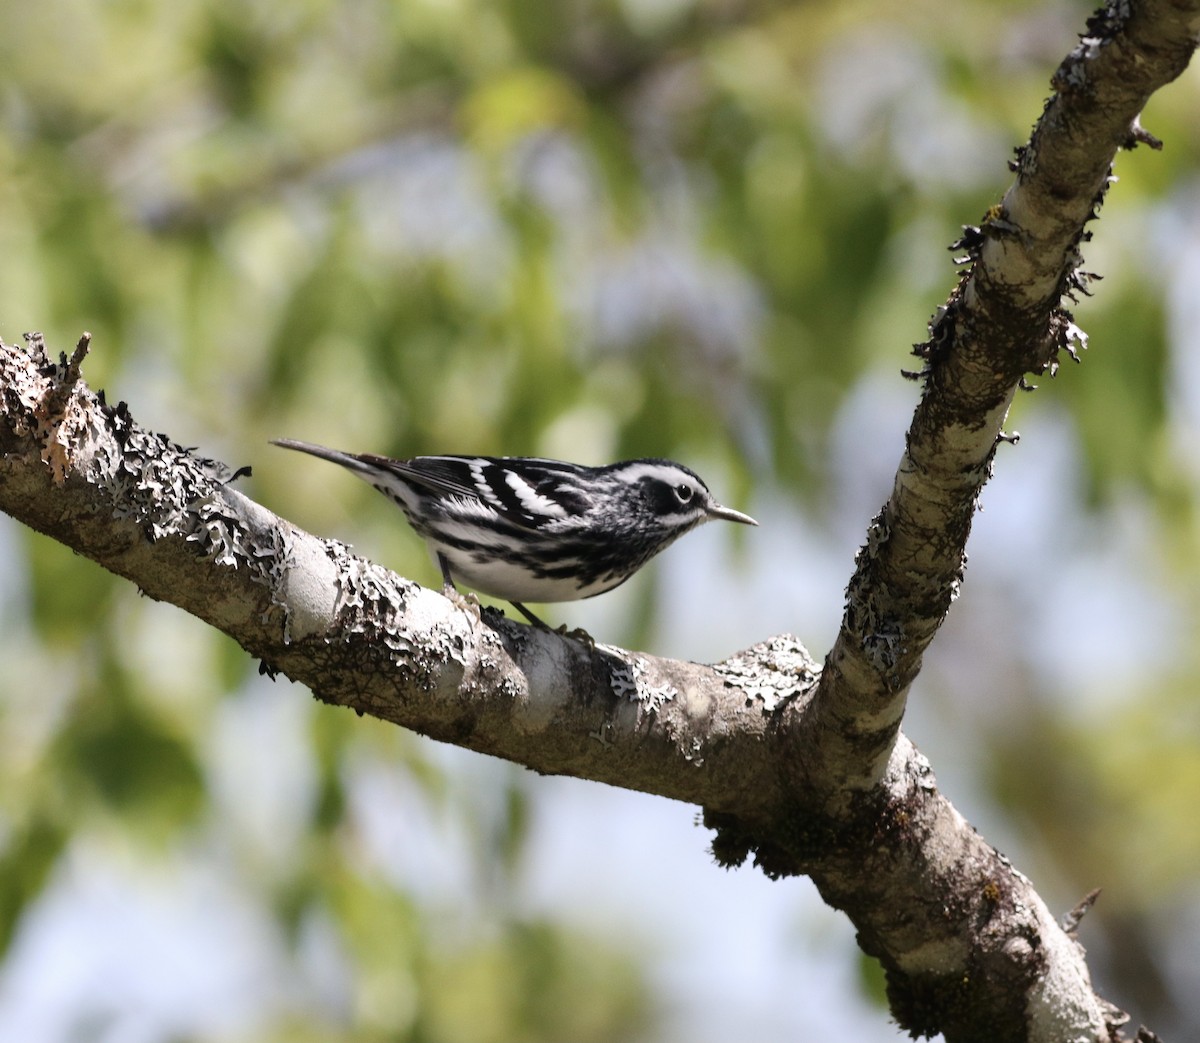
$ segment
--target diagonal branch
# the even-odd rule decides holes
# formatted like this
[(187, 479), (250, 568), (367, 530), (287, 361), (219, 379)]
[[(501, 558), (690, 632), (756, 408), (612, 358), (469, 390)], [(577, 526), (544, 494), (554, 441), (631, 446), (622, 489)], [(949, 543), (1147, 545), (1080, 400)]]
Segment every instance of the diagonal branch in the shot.
[(110, 407), (78, 377), (87, 337), (71, 358), (50, 363), (40, 337), (33, 334), (27, 351), (0, 343), (0, 509), (229, 634), (273, 672), (301, 681), (324, 701), (352, 707), (438, 739), (511, 759), (544, 773), (565, 773), (700, 804), (719, 833), (713, 849), (723, 863), (741, 861), (753, 845), (758, 863), (772, 876), (810, 870), (827, 901), (850, 912), (860, 927), (860, 944), (900, 976), (935, 956), (941, 973), (908, 978), (892, 990), (893, 1010), (908, 1028), (945, 1028), (948, 1040), (976, 1038), (960, 1033), (964, 1006), (993, 1031), (1003, 1019), (1014, 1031), (988, 1038), (1026, 1039), (1020, 998), (1041, 990), (1035, 1009), (1053, 1012), (1069, 996), (1073, 1038), (1103, 1040), (1106, 1007), (1091, 991), (1081, 949), (1058, 928), (1029, 883), (979, 837), (936, 789), (929, 766), (901, 736), (882, 784), (839, 819), (823, 814), (821, 796), (789, 783), (784, 768), (806, 737), (782, 724), (803, 716), (816, 680), (815, 665), (795, 639), (778, 636), (711, 668), (577, 642), (512, 622), (493, 612), (478, 614), (294, 527), (231, 488), (231, 471), (138, 426), (123, 403)]
[(86, 336), (72, 359), (51, 364), (39, 335), (30, 335), (28, 351), (0, 343), (0, 509), (137, 584), (148, 596), (171, 602), (229, 634), (271, 670), (307, 685), (321, 699), (377, 716), (431, 737), (508, 759), (547, 774), (569, 774), (733, 812), (777, 805), (783, 798), (776, 708), (815, 684), (816, 666), (793, 637), (776, 638), (715, 667), (672, 661), (599, 644), (594, 651), (577, 641), (512, 622), (495, 610), (464, 607), (350, 553), (344, 544), (311, 536), (231, 488), (229, 467), (193, 454), (136, 424), (124, 402), (110, 407), (78, 378)]
[(1149, 0), (1138, 3), (1114, 2), (1093, 16), (1080, 43), (1054, 74), (1054, 94), (1013, 166), (1017, 179), (980, 228), (968, 228), (960, 244), (967, 266), (958, 287), (930, 324), (930, 340), (916, 350), (925, 361), (923, 396), (909, 429), (891, 497), (873, 522), (848, 587), (844, 619), (803, 727), (819, 734), (817, 757), (807, 743), (792, 770), (835, 802), (875, 785), (884, 775), (903, 715), (907, 693), (963, 579), (966, 543), (981, 489), (989, 476), (1009, 407), (1025, 373), (1056, 370), (1058, 353), (1087, 343), (1060, 301), (1086, 289), (1079, 248), (1108, 188), (1115, 151), (1148, 140), (1137, 119), (1150, 95), (1185, 71), (1200, 34), (1200, 0)]

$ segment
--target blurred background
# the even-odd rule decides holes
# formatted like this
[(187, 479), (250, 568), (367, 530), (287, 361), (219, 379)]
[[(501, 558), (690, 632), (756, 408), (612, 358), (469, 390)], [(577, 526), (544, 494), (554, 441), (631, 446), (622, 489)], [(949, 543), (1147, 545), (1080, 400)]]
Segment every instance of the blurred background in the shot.
[[(889, 488), (918, 389), (899, 374), (956, 277), (948, 245), (1005, 190), (1012, 148), (1023, 141), (1090, 9), (1083, 3), (792, 4), (762, 0), (175, 0), (0, 0), (0, 336), (41, 329), (56, 351), (93, 332), (85, 376), (149, 427), (255, 473), (238, 487), (299, 525), (435, 586), (437, 573), (393, 506), (340, 469), (267, 446), (273, 436), (396, 455), (444, 452), (550, 455), (590, 463), (661, 454), (693, 465), (722, 500), (756, 515), (760, 529), (708, 526), (612, 595), (543, 613), (611, 642), (708, 662), (787, 630), (822, 658), (836, 630), (854, 553)], [(874, 966), (808, 883), (715, 868), (694, 808), (574, 780), (546, 778), (322, 705), (283, 679), (271, 684), (229, 639), (0, 516), (0, 1040), (115, 1043), (186, 1041), (570, 1041), (895, 1040)], [(1124, 154), (1085, 265), (1105, 278), (1075, 310), (1091, 349), (1017, 404), (971, 542), (967, 583), (913, 693), (906, 727), (963, 813), (1029, 875), (1056, 913), (1104, 888), (1081, 932), (1102, 992), (1170, 1039), (1200, 1038), (1200, 539), (1200, 133), (1195, 69), (1152, 101), (1143, 122), (1167, 147)]]

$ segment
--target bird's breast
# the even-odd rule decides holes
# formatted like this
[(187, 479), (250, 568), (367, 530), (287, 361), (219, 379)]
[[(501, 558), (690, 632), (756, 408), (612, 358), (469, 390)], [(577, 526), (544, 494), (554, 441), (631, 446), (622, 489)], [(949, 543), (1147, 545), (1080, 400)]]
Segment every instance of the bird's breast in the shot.
[(486, 554), (439, 543), (429, 539), (429, 546), (436, 563), (439, 553), (448, 562), (452, 576), (458, 582), (481, 593), (507, 601), (550, 603), (579, 600), (605, 592), (620, 584), (626, 576), (613, 574), (605, 570), (598, 574), (571, 561), (543, 562), (522, 560), (489, 550)]

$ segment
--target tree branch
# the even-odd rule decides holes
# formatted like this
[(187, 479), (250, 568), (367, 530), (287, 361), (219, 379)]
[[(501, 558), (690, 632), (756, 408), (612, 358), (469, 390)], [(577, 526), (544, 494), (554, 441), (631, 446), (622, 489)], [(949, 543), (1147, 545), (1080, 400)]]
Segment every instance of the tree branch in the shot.
[(1018, 178), (979, 228), (968, 228), (958, 245), (967, 266), (958, 287), (930, 324), (930, 339), (915, 352), (925, 360), (924, 393), (912, 421), (890, 499), (872, 523), (849, 586), (843, 622), (803, 727), (819, 734), (817, 757), (808, 743), (798, 743), (793, 771), (835, 804), (875, 785), (886, 769), (911, 684), (920, 669), (922, 657), (957, 594), (965, 567), (965, 546), (982, 486), (987, 481), (1008, 410), (1026, 372), (1056, 371), (1059, 352), (1086, 346), (1086, 339), (1060, 301), (1087, 289), (1079, 249), (1108, 188), (1115, 151), (1142, 141), (1138, 116), (1152, 92), (1177, 78), (1187, 66), (1200, 34), (1200, 0), (1152, 0), (1134, 4), (1115, 2), (1089, 19), (1087, 33), (1054, 74), (1054, 93), (1013, 167)]
[(434, 738), (515, 761), (545, 774), (569, 774), (733, 812), (776, 806), (783, 798), (778, 761), (780, 707), (801, 698), (815, 681), (816, 665), (793, 637), (775, 638), (712, 668), (599, 645), (592, 651), (581, 643), (510, 621), (497, 610), (466, 608), (352, 554), (344, 545), (307, 534), (231, 488), (229, 467), (201, 458), (136, 424), (124, 403), (109, 406), (76, 377), (80, 356), (51, 365), (39, 335), (29, 336), (29, 352), (0, 343), (0, 452), (0, 509), (137, 584), (146, 595), (175, 604), (230, 635), (272, 670), (306, 685), (322, 700), (371, 714)]
[[(1000, 1011), (1012, 1031), (986, 1039), (1060, 1038), (1022, 1035), (1026, 1023), (1013, 998), (1052, 988), (1042, 1005), (1057, 1018), (1065, 994), (1074, 1004), (1076, 1038), (1103, 1040), (1103, 1004), (1091, 991), (1081, 949), (1058, 928), (1030, 885), (938, 795), (928, 764), (901, 735), (883, 781), (838, 818), (823, 813), (820, 795), (789, 783), (786, 771), (816, 680), (815, 665), (795, 639), (777, 636), (710, 668), (576, 641), (512, 622), (493, 610), (477, 613), (353, 555), (342, 544), (305, 534), (230, 487), (231, 471), (136, 425), (124, 403), (109, 407), (76, 376), (81, 355), (51, 364), (35, 334), (27, 351), (0, 343), (0, 509), (222, 630), (275, 671), (308, 685), (317, 696), (454, 744), (514, 760), (543, 773), (565, 773), (700, 804), (719, 833), (713, 849), (726, 864), (744, 859), (753, 844), (758, 863), (773, 876), (809, 868), (827, 900), (855, 914), (863, 949), (906, 973), (932, 958), (952, 981), (907, 978), (892, 994), (895, 1013), (908, 1028), (946, 1031), (947, 1040), (985, 1038), (952, 1029), (996, 1029)], [(980, 1006), (976, 977), (992, 1002)]]

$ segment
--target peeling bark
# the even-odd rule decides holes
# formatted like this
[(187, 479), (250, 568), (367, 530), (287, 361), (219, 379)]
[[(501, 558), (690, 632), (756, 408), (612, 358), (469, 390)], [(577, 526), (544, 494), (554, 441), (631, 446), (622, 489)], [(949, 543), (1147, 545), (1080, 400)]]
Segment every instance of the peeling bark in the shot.
[[(29, 351), (0, 343), (0, 509), (136, 583), (146, 595), (174, 603), (230, 635), (270, 671), (301, 682), (327, 703), (348, 706), (441, 740), (513, 760), (544, 774), (568, 774), (699, 804), (717, 833), (713, 851), (727, 865), (753, 858), (771, 876), (810, 872), (828, 902), (852, 914), (863, 948), (888, 967), (893, 1011), (908, 1028), (972, 1040), (985, 1022), (989, 1039), (1104, 1039), (1104, 1004), (1091, 990), (1081, 948), (1057, 928), (1030, 884), (978, 836), (938, 792), (929, 765), (902, 735), (895, 741), (884, 778), (834, 816), (826, 808), (825, 791), (800, 782), (786, 770), (795, 759), (819, 755), (819, 737), (804, 730), (820, 672), (799, 642), (787, 635), (771, 638), (713, 666), (674, 661), (604, 645), (588, 645), (444, 598), (351, 553), (341, 543), (308, 535), (231, 488), (231, 468), (197, 456), (136, 424), (124, 402), (109, 407), (79, 379), (77, 362), (49, 363), (39, 337), (32, 337)], [(1075, 1035), (1027, 1035), (1034, 999), (1051, 982), (1065, 982), (1045, 1009), (1056, 1018), (1069, 1009)]]
[(1010, 404), (1028, 372), (1056, 372), (1060, 351), (1074, 357), (1087, 340), (1061, 302), (1085, 291), (1090, 276), (1081, 270), (1080, 249), (1110, 183), (1115, 152), (1150, 138), (1138, 118), (1151, 94), (1183, 73), (1200, 38), (1199, 0), (1155, 0), (1134, 4), (1114, 1), (1091, 18), (1078, 46), (1064, 59), (1052, 81), (1055, 92), (1012, 167), (1017, 177), (1001, 201), (955, 245), (965, 266), (958, 286), (930, 323), (928, 341), (918, 347), (924, 391), (910, 427), (891, 496), (871, 526), (850, 581), (842, 627), (827, 660), (808, 726), (824, 734), (821, 759), (797, 762), (794, 770), (838, 802), (875, 785), (884, 772), (911, 682), (963, 579), (966, 543), (981, 488), (990, 475)]
[(816, 680), (816, 665), (795, 638), (778, 636), (713, 667), (673, 661), (601, 644), (592, 649), (584, 643), (511, 621), (498, 611), (449, 600), (354, 554), (337, 541), (317, 538), (283, 520), (231, 487), (232, 468), (197, 456), (135, 423), (125, 402), (110, 407), (78, 378), (77, 363), (50, 363), (40, 337), (32, 335), (28, 351), (0, 344), (0, 509), (137, 584), (146, 595), (175, 604), (232, 636), (268, 669), (305, 684), (322, 700), (389, 720), (425, 735), (518, 762), (546, 774), (571, 774), (723, 810), (774, 806), (784, 800), (777, 753), (784, 710), (803, 701)]

